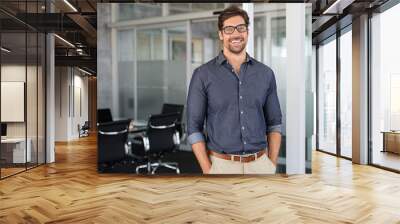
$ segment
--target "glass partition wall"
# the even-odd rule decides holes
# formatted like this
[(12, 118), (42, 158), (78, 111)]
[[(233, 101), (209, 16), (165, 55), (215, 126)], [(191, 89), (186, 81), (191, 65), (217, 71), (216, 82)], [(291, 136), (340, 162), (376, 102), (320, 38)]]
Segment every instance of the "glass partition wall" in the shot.
[[(0, 175), (1, 179), (37, 166), (41, 164), (45, 163), (45, 54), (45, 34), (28, 25), (18, 21), (0, 11), (0, 19), (3, 21), (7, 20), (12, 22), (12, 26), (8, 23), (0, 23), (0, 36), (1, 54), (0, 61), (1, 71), (0, 75), (1, 87), (0, 86), (1, 103), (0, 107), (1, 113)], [(19, 7), (25, 12), (35, 13), (43, 9), (39, 9), (40, 0), (27, 5), (23, 2), (19, 2)]]

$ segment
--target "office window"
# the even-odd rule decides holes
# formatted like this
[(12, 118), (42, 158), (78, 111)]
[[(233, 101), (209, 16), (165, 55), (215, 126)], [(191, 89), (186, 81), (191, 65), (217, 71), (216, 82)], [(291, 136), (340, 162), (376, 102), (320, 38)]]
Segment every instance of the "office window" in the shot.
[(400, 170), (400, 105), (399, 101), (400, 97), (400, 64), (398, 60), (398, 54), (400, 51), (400, 30), (395, 28), (400, 20), (400, 5), (398, 4), (382, 13), (374, 15), (371, 20), (372, 26), (372, 48), (372, 52), (371, 97), (370, 101), (371, 107), (371, 114), (372, 152), (372, 163), (381, 166), (397, 170)]
[(336, 154), (336, 84), (336, 39), (332, 38), (329, 42), (319, 46), (318, 51), (318, 63), (319, 67), (318, 72), (318, 86), (319, 90), (318, 105), (318, 111), (317, 111), (319, 120), (318, 123), (318, 148), (324, 151)]
[(340, 111), (341, 131), (340, 135), (341, 143), (340, 149), (341, 151), (341, 155), (350, 158), (352, 157), (352, 34), (351, 29), (349, 31), (341, 35), (340, 40)]

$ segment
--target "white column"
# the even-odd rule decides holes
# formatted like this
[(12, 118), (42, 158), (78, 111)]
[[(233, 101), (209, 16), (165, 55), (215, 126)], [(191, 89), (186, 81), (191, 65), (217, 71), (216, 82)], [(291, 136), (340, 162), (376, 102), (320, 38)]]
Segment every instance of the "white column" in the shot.
[[(51, 163), (55, 162), (55, 117), (55, 41), (54, 34), (50, 33), (46, 35), (46, 97), (46, 159), (45, 163)], [(54, 12), (54, 5), (47, 1), (46, 6), (49, 12)]]
[[(164, 66), (168, 65), (168, 61), (170, 60), (169, 55), (170, 51), (172, 51), (172, 48), (169, 48), (168, 29), (166, 28), (162, 28), (161, 31), (162, 60), (164, 61)], [(163, 98), (164, 102), (168, 102), (168, 76), (164, 74), (163, 75), (163, 88)], [(169, 3), (162, 3), (162, 16), (168, 16), (170, 10)]]
[[(134, 70), (133, 73), (134, 93), (134, 98), (135, 96), (134, 103), (134, 120), (138, 120), (138, 95), (137, 80), (138, 80), (137, 76), (138, 76), (137, 68), (138, 62), (137, 64), (138, 55), (138, 51), (136, 50), (133, 53), (133, 66)], [(133, 43), (133, 49), (139, 49), (137, 47), (137, 38), (138, 40), (137, 33), (137, 28), (133, 29), (133, 38), (134, 36)]]
[(305, 174), (305, 85), (306, 78), (305, 73), (306, 69), (305, 60), (305, 4), (301, 3), (291, 3), (286, 5), (286, 24), (287, 56), (286, 101), (286, 170), (287, 174)]
[(46, 71), (46, 83), (47, 87), (46, 92), (46, 105), (47, 103), (46, 110), (46, 163), (51, 163), (55, 162), (55, 146), (54, 142), (55, 134), (55, 46), (54, 35), (50, 32), (46, 37), (46, 50), (47, 48), (46, 55), (47, 64)]
[(390, 98), (385, 98), (382, 95), (389, 86), (384, 84), (387, 83), (385, 72), (385, 66), (381, 63), (384, 62), (384, 55), (381, 51), (383, 43), (382, 40), (383, 33), (380, 32), (381, 28), (381, 15), (377, 15), (371, 22), (371, 26), (378, 32), (371, 32), (371, 40), (374, 40), (371, 44), (373, 55), (373, 62), (371, 66), (371, 80), (370, 78), (371, 85), (370, 87), (373, 91), (371, 95), (371, 105), (373, 105), (370, 112), (371, 114), (370, 126), (372, 130), (371, 136), (371, 140), (373, 144), (373, 149), (383, 149), (383, 135), (379, 130), (387, 130), (383, 120), (386, 108), (389, 108), (386, 106), (385, 108), (386, 100), (381, 100)]
[[(114, 120), (118, 120), (120, 115), (119, 110), (119, 86), (118, 65), (118, 54), (117, 50), (118, 46), (117, 41), (118, 36), (117, 35), (117, 30), (114, 28), (112, 28), (111, 33), (111, 59), (112, 61), (111, 68), (112, 71), (110, 83), (111, 82), (112, 89), (111, 93), (112, 95), (111, 100), (112, 98), (112, 106), (111, 110), (112, 114)], [(111, 4), (111, 22), (115, 22), (117, 20), (118, 12), (118, 4)]]
[(362, 15), (354, 20), (353, 19), (352, 30), (352, 75), (353, 73), (352, 82), (352, 94), (353, 96), (352, 103), (352, 162), (360, 164), (368, 164), (368, 38), (367, 40), (368, 32), (368, 15)]
[(254, 57), (254, 4), (252, 3), (243, 3), (242, 7), (247, 13), (249, 17), (249, 31), (247, 47), (247, 52), (250, 56)]

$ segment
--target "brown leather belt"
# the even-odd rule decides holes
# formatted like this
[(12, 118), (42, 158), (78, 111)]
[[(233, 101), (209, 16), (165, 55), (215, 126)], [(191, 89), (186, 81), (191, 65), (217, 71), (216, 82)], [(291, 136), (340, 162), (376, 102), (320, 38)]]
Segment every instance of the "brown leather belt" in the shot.
[(233, 161), (237, 161), (246, 163), (249, 162), (253, 161), (260, 157), (266, 153), (266, 150), (262, 150), (256, 153), (252, 154), (242, 155), (224, 154), (219, 153), (209, 150), (208, 149), (208, 154), (211, 155), (212, 155), (218, 158)]

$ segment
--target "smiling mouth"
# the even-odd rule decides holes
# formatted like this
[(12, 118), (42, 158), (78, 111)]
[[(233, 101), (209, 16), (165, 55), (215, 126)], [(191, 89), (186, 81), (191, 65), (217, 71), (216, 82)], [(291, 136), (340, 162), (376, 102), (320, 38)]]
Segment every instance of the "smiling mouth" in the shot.
[(231, 40), (230, 43), (234, 45), (238, 45), (242, 43), (244, 41), (241, 39), (233, 39), (235, 40)]

